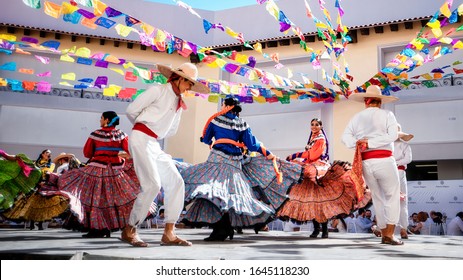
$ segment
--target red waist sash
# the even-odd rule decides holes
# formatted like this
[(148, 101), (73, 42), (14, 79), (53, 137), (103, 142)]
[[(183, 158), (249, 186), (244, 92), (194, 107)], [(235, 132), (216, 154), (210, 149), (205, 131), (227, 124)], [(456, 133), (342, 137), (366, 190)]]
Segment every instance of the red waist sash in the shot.
[(406, 167), (402, 165), (400, 165), (396, 168), (398, 168), (398, 170), (402, 170), (405, 171), (406, 169)]
[(141, 123), (135, 123), (133, 130), (137, 130), (142, 132), (152, 137), (157, 139), (158, 137), (156, 133), (155, 133), (146, 126), (145, 124)]
[(376, 158), (386, 158), (392, 156), (392, 151), (388, 150), (373, 150), (371, 151), (362, 152), (361, 154), (362, 158), (362, 160), (364, 160)]

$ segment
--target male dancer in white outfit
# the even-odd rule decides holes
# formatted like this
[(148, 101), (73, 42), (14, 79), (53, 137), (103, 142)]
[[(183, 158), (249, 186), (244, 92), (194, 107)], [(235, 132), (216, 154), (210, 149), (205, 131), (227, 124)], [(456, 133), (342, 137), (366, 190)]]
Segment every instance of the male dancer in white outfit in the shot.
[(407, 229), (409, 225), (408, 206), (408, 194), (406, 172), (407, 166), (412, 160), (412, 151), (410, 145), (407, 143), (413, 138), (413, 134), (409, 134), (403, 133), (400, 125), (398, 125), (399, 137), (394, 143), (394, 157), (396, 161), (399, 175), (400, 189), (400, 214), (399, 221), (400, 231), (400, 235), (402, 239), (408, 239)]
[(129, 119), (134, 125), (132, 133), (129, 139), (129, 149), (134, 162), (134, 168), (141, 185), (141, 190), (137, 197), (130, 215), (129, 222), (122, 232), (121, 239), (135, 247), (148, 247), (147, 243), (141, 240), (137, 233), (137, 226), (145, 219), (151, 204), (159, 192), (162, 184), (164, 190), (165, 218), (165, 228), (161, 241), (161, 245), (191, 246), (191, 242), (179, 238), (175, 233), (175, 223), (178, 219), (184, 205), (184, 182), (171, 157), (162, 150), (158, 140), (174, 135), (177, 131), (183, 109), (186, 107), (181, 97), (182, 93), (189, 90), (205, 93), (209, 92), (208, 88), (196, 80), (198, 72), (196, 66), (190, 63), (184, 63), (177, 70), (163, 65), (157, 65), (158, 70), (168, 79), (167, 84), (151, 87), (137, 97), (128, 107), (126, 112)]
[(400, 210), (400, 186), (397, 166), (393, 154), (393, 143), (398, 137), (398, 125), (395, 117), (393, 113), (387, 110), (381, 109), (381, 104), (397, 100), (396, 97), (382, 95), (381, 90), (378, 86), (370, 86), (365, 93), (359, 93), (353, 94), (348, 98), (355, 101), (364, 102), (366, 109), (356, 114), (350, 121), (346, 128), (342, 137), (343, 143), (349, 148), (356, 148), (358, 145), (362, 152), (362, 160), (363, 176), (368, 187), (370, 188), (378, 226), (382, 230), (382, 244), (401, 245), (404, 243), (394, 237), (394, 229), (399, 220)]

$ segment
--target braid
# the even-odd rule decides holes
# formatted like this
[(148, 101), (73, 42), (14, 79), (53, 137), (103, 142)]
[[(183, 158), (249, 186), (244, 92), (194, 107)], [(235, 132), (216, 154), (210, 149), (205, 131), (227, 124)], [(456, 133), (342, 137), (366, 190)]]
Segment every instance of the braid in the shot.
[(230, 111), (235, 107), (233, 106), (230, 107), (230, 108), (222, 110), (212, 115), (208, 120), (205, 125), (203, 129), (202, 137), (201, 138), (201, 142), (204, 137), (206, 133), (206, 131), (209, 125), (212, 121), (214, 119), (219, 116), (223, 115)]
[(308, 140), (307, 145), (309, 145), (311, 140), (312, 134), (313, 133), (311, 130)]
[(325, 152), (321, 157), (322, 160), (329, 160), (329, 156), (328, 152), (329, 148), (329, 144), (328, 139), (325, 133), (323, 127), (321, 130), (325, 138), (326, 145)]

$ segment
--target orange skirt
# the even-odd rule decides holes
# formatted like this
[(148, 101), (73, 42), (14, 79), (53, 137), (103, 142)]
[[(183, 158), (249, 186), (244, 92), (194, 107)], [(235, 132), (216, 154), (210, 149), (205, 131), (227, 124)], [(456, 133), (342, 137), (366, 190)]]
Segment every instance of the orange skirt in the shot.
[(325, 222), (331, 218), (340, 214), (348, 214), (358, 206), (358, 198), (357, 190), (364, 186), (356, 186), (351, 177), (351, 172), (350, 165), (343, 164), (342, 162), (335, 162), (326, 172), (322, 177), (314, 176), (314, 172), (317, 172), (315, 165), (307, 164), (304, 167), (304, 178), (302, 182), (293, 186), (289, 194), (289, 199), (280, 209), (276, 214), (280, 219), (301, 222), (305, 222), (315, 220), (321, 223)]

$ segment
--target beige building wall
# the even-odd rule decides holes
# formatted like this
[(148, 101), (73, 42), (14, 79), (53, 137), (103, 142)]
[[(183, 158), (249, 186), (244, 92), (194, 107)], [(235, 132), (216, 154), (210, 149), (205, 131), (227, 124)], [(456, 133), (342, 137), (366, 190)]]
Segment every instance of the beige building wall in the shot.
[[(379, 70), (378, 46), (405, 44), (415, 37), (420, 27), (419, 22), (415, 22), (415, 29), (405, 29), (403, 24), (399, 24), (399, 31), (393, 33), (386, 25), (383, 33), (377, 34), (372, 27), (369, 35), (362, 35), (357, 31), (358, 42), (349, 44), (345, 56), (350, 68), (350, 73), (355, 79), (351, 85), (351, 90), (362, 84), (374, 75)], [(199, 141), (205, 123), (209, 117), (217, 111), (217, 104), (209, 102), (205, 99), (198, 97), (190, 97), (185, 100), (188, 106), (188, 110), (184, 112), (178, 134), (165, 141), (166, 151), (176, 158), (183, 158), (186, 162), (197, 163), (205, 161), (209, 153), (209, 148)], [(139, 62), (157, 64), (155, 63), (169, 64), (177, 66), (190, 60), (176, 54), (169, 55), (164, 53), (157, 53), (149, 49), (141, 50), (139, 45), (134, 45), (132, 49), (128, 49), (126, 42), (121, 42), (119, 47), (115, 47), (112, 41), (106, 40), (105, 45), (100, 45), (99, 39), (92, 38), (90, 44), (85, 43), (85, 38), (78, 37), (75, 42), (71, 42), (71, 36), (62, 35), (60, 40), (61, 44), (60, 49), (69, 48), (73, 46), (90, 48), (94, 52), (100, 52), (109, 53), (117, 57), (124, 58), (135, 63)], [(363, 104), (347, 101), (342, 97), (340, 101), (334, 103), (333, 118), (333, 139), (329, 139), (335, 153), (330, 158), (351, 161), (353, 157), (353, 151), (346, 149), (340, 140), (345, 127), (352, 116), (363, 108)], [(274, 48), (267, 48), (263, 50), (266, 54), (279, 53), (281, 59), (299, 58), (307, 55), (296, 43), (289, 46), (281, 46)], [(221, 79), (222, 74), (220, 70), (200, 63), (198, 67), (200, 77), (212, 79)], [(259, 54), (252, 51), (245, 51), (244, 54), (255, 56), (258, 62), (266, 62)], [(315, 50), (325, 49), (320, 41), (307, 44)], [(29, 36), (39, 38), (39, 31), (33, 31)], [(44, 41), (54, 39), (52, 34), (48, 34), (48, 38), (40, 38)], [(20, 40), (23, 30), (17, 29), (16, 34)], [(307, 74), (312, 70), (312, 66), (307, 61)], [(0, 33), (6, 33), (6, 27), (1, 27)], [(315, 81), (327, 85), (321, 79)], [(305, 100), (310, 104), (311, 100)], [(256, 103), (255, 106), (263, 106)], [(261, 139), (264, 143), (266, 139)]]
[[(384, 33), (380, 34), (376, 34), (373, 28), (370, 28), (370, 35), (361, 35), (358, 31), (358, 43), (348, 45), (348, 50), (346, 53), (346, 59), (349, 65), (350, 70), (355, 79), (351, 85), (351, 90), (362, 84), (376, 74), (380, 68), (379, 61), (378, 46), (384, 46), (401, 44), (405, 45), (415, 36), (418, 29), (418, 23), (415, 23), (415, 28), (407, 31), (402, 24), (397, 32), (391, 32), (387, 26), (384, 29)], [(168, 140), (168, 151), (174, 155), (178, 154), (186, 160), (195, 163), (201, 162), (206, 160), (210, 149), (204, 144), (199, 142), (199, 137), (202, 133), (203, 125), (209, 117), (217, 111), (217, 104), (208, 102), (209, 101), (199, 98), (188, 98), (189, 110), (184, 115), (181, 130), (177, 135)], [(349, 120), (355, 114), (363, 109), (363, 104), (347, 100), (341, 96), (341, 100), (334, 103), (333, 118), (333, 139), (329, 139), (335, 153), (330, 157), (333, 159), (352, 161), (353, 157), (353, 151), (345, 147), (341, 141), (342, 134)], [(287, 59), (303, 57), (307, 54), (301, 50), (298, 45), (291, 45), (289, 46), (263, 49), (267, 53), (279, 53), (281, 58)], [(206, 65), (199, 65), (201, 76), (209, 78), (215, 79), (220, 77), (220, 72), (216, 69), (210, 68)], [(309, 46), (316, 50), (323, 48), (322, 42), (309, 43)], [(259, 57), (255, 52), (249, 51), (245, 51), (243, 54), (255, 56), (259, 62), (267, 61)], [(185, 131), (194, 127), (195, 131), (194, 135)], [(193, 152), (183, 149), (182, 145), (191, 147)], [(307, 72), (310, 73), (312, 66), (308, 63)], [(319, 83), (327, 85), (323, 80), (315, 80)], [(264, 106), (259, 104), (255, 104), (255, 106)], [(310, 99), (305, 102), (311, 103)], [(265, 139), (261, 139), (265, 144)]]

